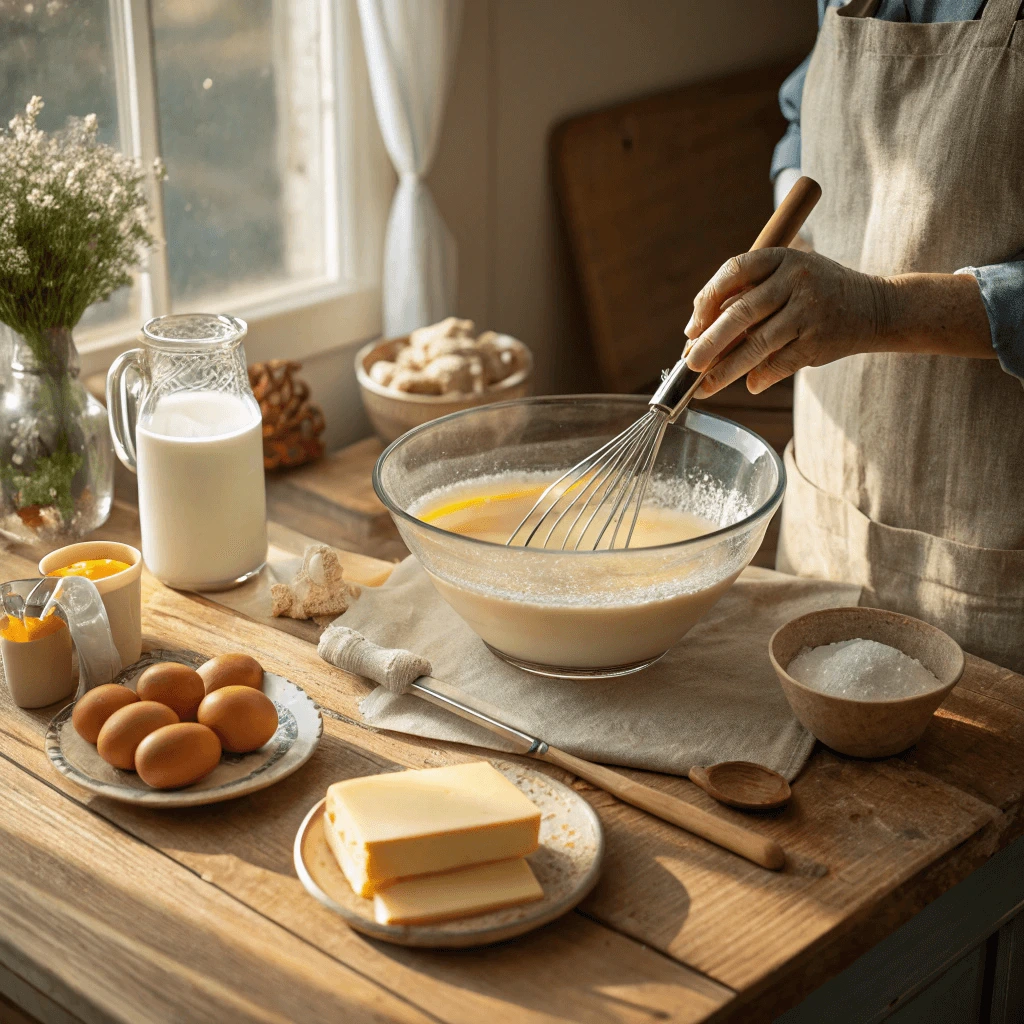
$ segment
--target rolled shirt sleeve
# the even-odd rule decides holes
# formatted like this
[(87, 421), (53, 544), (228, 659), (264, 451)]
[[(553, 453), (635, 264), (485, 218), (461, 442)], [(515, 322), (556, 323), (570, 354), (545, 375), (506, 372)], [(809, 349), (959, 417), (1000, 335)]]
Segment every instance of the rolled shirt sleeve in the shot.
[(966, 267), (956, 272), (972, 274), (978, 281), (984, 305), (988, 315), (993, 346), (1003, 369), (1024, 383), (1024, 252), (1014, 260), (1003, 263), (980, 267)]
[(781, 171), (790, 168), (798, 169), (801, 165), (801, 146), (800, 113), (804, 82), (810, 59), (809, 55), (786, 79), (780, 89), (779, 96), (780, 107), (789, 124), (785, 133), (775, 148), (770, 173), (773, 183)]
[[(771, 179), (774, 183), (780, 172), (788, 168), (800, 169), (801, 163), (801, 144), (800, 115), (804, 83), (810, 60), (809, 54), (785, 80), (780, 88), (779, 95), (780, 108), (784, 116), (789, 123), (786, 132), (775, 148), (770, 173)], [(847, 0), (817, 0), (819, 28), (829, 6), (840, 7)], [(884, 4), (894, 0), (883, 0)]]

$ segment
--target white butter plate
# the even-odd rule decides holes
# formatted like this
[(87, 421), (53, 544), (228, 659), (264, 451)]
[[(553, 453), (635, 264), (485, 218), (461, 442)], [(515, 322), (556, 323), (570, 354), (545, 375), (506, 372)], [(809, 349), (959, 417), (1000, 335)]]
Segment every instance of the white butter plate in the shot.
[(305, 889), (323, 905), (339, 914), (350, 927), (371, 937), (406, 946), (438, 948), (460, 948), (484, 945), (509, 939), (546, 924), (575, 907), (597, 883), (605, 843), (600, 821), (589, 803), (566, 786), (531, 768), (503, 761), (490, 762), (534, 802), (541, 811), (540, 848), (527, 859), (544, 891), (543, 900), (457, 920), (421, 925), (386, 925), (375, 922), (373, 900), (355, 895), (328, 846), (323, 827), (325, 799), (318, 802), (305, 817), (297, 833), (294, 846), (294, 866)]
[[(100, 795), (123, 802), (150, 807), (184, 807), (210, 804), (246, 795), (276, 783), (296, 770), (311, 757), (322, 735), (323, 723), (319, 707), (297, 685), (275, 674), (264, 673), (263, 692), (274, 702), (279, 718), (278, 729), (264, 746), (248, 754), (224, 753), (219, 764), (210, 774), (190, 786), (175, 790), (156, 790), (149, 787), (133, 772), (116, 769), (100, 758), (95, 746), (82, 739), (74, 729), (71, 720), (74, 704), (66, 706), (50, 722), (45, 739), (46, 754), (57, 770), (78, 784)], [(114, 681), (135, 689), (139, 675), (152, 664), (172, 660), (195, 668), (207, 659), (195, 652), (179, 650), (155, 650), (144, 653), (141, 659), (118, 675)]]

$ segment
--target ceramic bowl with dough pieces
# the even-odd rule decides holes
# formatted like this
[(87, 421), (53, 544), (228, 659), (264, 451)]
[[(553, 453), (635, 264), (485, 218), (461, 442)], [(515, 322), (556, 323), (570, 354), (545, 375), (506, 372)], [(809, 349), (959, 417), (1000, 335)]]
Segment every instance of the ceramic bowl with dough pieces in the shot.
[[(892, 611), (862, 607), (824, 609), (794, 619), (777, 629), (769, 643), (770, 659), (795, 716), (815, 737), (839, 753), (866, 758), (888, 757), (907, 749), (921, 738), (933, 715), (961, 678), (965, 665), (964, 653), (956, 642), (940, 629), (920, 620)], [(899, 650), (918, 661), (938, 679), (937, 687), (924, 693), (888, 700), (857, 700), (821, 692), (792, 678), (785, 669), (801, 650), (853, 639), (873, 640)]]
[(532, 355), (526, 345), (513, 338), (511, 348), (517, 365), (512, 374), (488, 387), (482, 393), (437, 395), (417, 394), (395, 391), (376, 382), (369, 375), (369, 368), (379, 360), (394, 360), (398, 352), (409, 341), (407, 336), (387, 340), (371, 342), (358, 351), (355, 362), (356, 373), (365, 410), (378, 435), (387, 445), (412, 428), (457, 411), (507, 400), (525, 397), (529, 392), (533, 366)]

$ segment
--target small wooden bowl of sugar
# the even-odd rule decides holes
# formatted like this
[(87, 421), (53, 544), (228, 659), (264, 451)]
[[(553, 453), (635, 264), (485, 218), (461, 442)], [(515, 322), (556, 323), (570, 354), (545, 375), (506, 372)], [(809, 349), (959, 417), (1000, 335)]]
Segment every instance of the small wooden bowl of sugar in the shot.
[(777, 629), (769, 643), (770, 658), (786, 696), (797, 718), (817, 738), (839, 753), (866, 758), (893, 756), (914, 744), (922, 736), (934, 713), (962, 676), (965, 662), (963, 651), (951, 637), (926, 622), (894, 612), (870, 608), (830, 608), (802, 616)]

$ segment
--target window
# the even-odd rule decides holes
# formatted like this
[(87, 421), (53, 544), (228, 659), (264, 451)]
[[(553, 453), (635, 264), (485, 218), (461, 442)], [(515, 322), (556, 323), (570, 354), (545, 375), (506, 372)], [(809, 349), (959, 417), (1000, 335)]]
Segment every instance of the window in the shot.
[(148, 317), (170, 311), (199, 310), (235, 313), (250, 322), (249, 359), (306, 356), (379, 333), (379, 258), (387, 205), (394, 179), (376, 129), (352, 0), (0, 0), (0, 114), (5, 122), (36, 93), (46, 100), (40, 127), (58, 129), (68, 116), (97, 113), (101, 139), (139, 157), (148, 167), (159, 154), (167, 165), (167, 180), (151, 184), (156, 233), (165, 239), (136, 284), (89, 310), (75, 333), (86, 373), (103, 369), (116, 352), (133, 344), (139, 325)]

